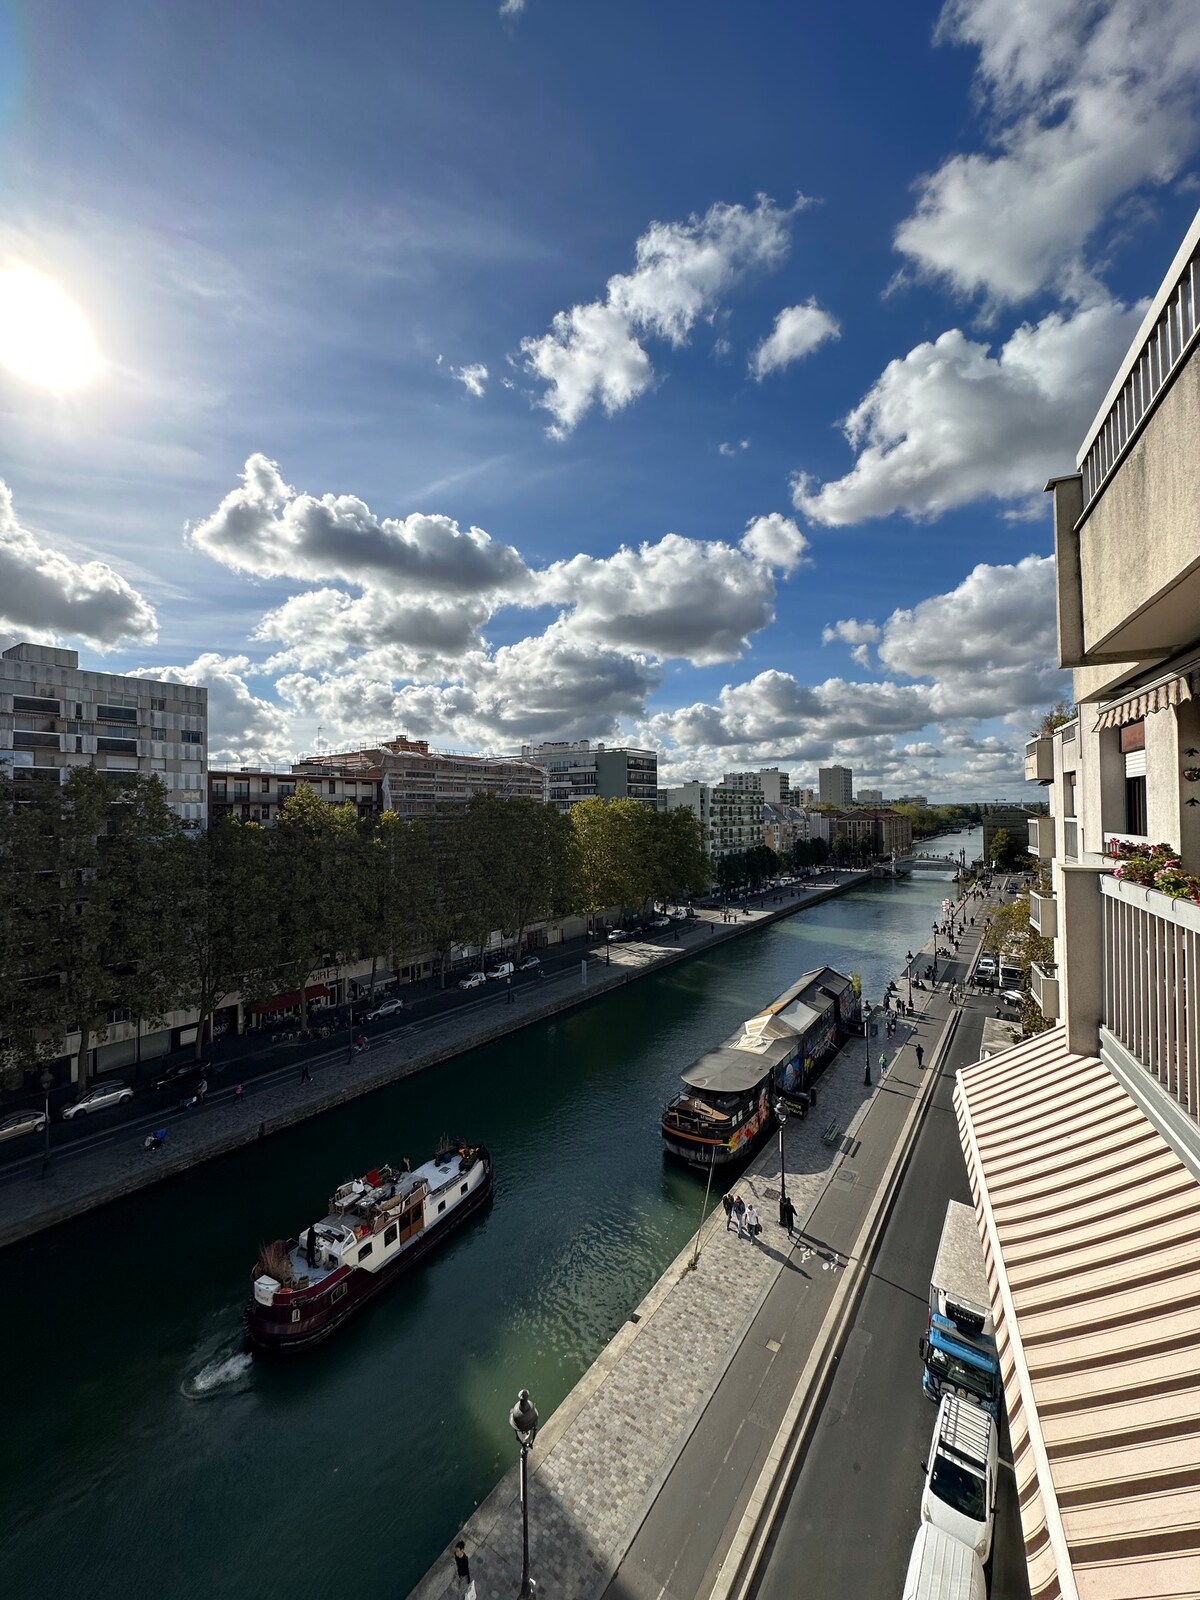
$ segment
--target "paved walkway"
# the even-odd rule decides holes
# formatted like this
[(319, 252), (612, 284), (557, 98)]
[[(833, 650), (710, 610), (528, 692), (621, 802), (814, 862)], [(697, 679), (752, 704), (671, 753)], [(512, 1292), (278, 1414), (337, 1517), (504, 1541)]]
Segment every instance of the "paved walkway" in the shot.
[[(349, 1060), (344, 1044), (246, 1083), (243, 1101), (234, 1100), (235, 1065), (226, 1070), (204, 1106), (180, 1116), (161, 1101), (119, 1128), (89, 1130), (79, 1139), (56, 1147), (48, 1172), (43, 1176), (37, 1151), (0, 1170), (0, 1247), (218, 1156), (281, 1131), (298, 1122), (576, 1005), (839, 893), (866, 875), (846, 874), (840, 883), (816, 886), (795, 901), (767, 896), (762, 909), (749, 909), (725, 925), (717, 913), (700, 913), (676, 941), (632, 941), (587, 950), (587, 984), (582, 984), (579, 964), (515, 989), (511, 1006), (490, 985), (477, 1001), (422, 1019), (374, 1040), (370, 1050)], [(146, 1134), (160, 1125), (169, 1129), (166, 1147), (157, 1153), (142, 1148)]]
[[(700, 1480), (686, 1463), (688, 1448), (732, 1365), (741, 1360), (756, 1369), (751, 1392), (760, 1392), (785, 1338), (749, 1338), (785, 1268), (820, 1286), (811, 1306), (810, 1343), (847, 1258), (826, 1239), (805, 1235), (813, 1214), (826, 1195), (837, 1195), (843, 1170), (848, 1214), (867, 1211), (925, 1081), (911, 1046), (922, 1042), (927, 1068), (951, 1006), (944, 989), (918, 991), (917, 1015), (887, 1041), (881, 1022), (872, 1038), (850, 1042), (818, 1083), (818, 1105), (806, 1119), (789, 1118), (783, 1135), (788, 1189), (797, 1209), (800, 1240), (791, 1245), (778, 1223), (779, 1163), (777, 1139), (765, 1146), (732, 1188), (757, 1206), (764, 1229), (760, 1242), (737, 1238), (718, 1203), (701, 1230), (699, 1260), (693, 1271), (694, 1242), (681, 1253), (544, 1426), (531, 1453), (530, 1565), (542, 1600), (673, 1596), (663, 1579), (661, 1538), (655, 1539), (652, 1514), (668, 1503), (667, 1485), (695, 1509), (698, 1482), (709, 1483), (712, 1471), (734, 1473), (728, 1516), (693, 1510), (706, 1535), (688, 1555), (696, 1567), (678, 1587), (679, 1596), (707, 1593), (757, 1474), (756, 1462), (771, 1445), (788, 1396), (768, 1399), (752, 1457), (734, 1467), (720, 1454), (722, 1440), (732, 1452), (736, 1429), (722, 1425), (701, 1447), (709, 1477)], [(481, 1600), (518, 1593), (521, 1570), (521, 1522), (518, 1477), (515, 1465), (462, 1528)], [(456, 1592), (451, 1545), (411, 1593), (410, 1600), (451, 1600)], [(779, 1372), (801, 1371), (810, 1346), (794, 1339)], [(658, 1556), (621, 1568), (640, 1534)], [(961, 978), (975, 939), (971, 935), (945, 975)], [(848, 1220), (839, 1233), (848, 1250), (859, 1229)], [(892, 1065), (881, 1083), (876, 1064), (882, 1051)], [(821, 1137), (832, 1121), (841, 1134), (830, 1146)], [(870, 1052), (872, 1085), (864, 1085), (864, 1056)]]

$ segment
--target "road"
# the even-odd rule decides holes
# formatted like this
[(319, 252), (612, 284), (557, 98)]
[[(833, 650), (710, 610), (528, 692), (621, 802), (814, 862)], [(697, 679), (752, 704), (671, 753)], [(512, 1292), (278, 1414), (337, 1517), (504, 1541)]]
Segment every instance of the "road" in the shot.
[[(977, 1059), (987, 1001), (969, 1001), (930, 1107), (828, 1395), (818, 1427), (774, 1533), (769, 1556), (754, 1593), (758, 1600), (794, 1600), (802, 1574), (804, 1593), (846, 1596), (899, 1594), (918, 1521), (923, 1472), (936, 1412), (921, 1390), (916, 1344), (925, 1326), (929, 1277), (948, 1199), (971, 1200), (952, 1102), (954, 1070)], [(1029, 1593), (1007, 1434), (1003, 1435), (998, 1523), (990, 1593), (993, 1600), (1028, 1600)]]

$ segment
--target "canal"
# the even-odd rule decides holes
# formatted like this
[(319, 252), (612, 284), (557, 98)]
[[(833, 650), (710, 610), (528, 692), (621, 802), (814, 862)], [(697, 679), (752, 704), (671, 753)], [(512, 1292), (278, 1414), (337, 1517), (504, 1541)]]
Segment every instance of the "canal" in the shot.
[[(702, 1183), (662, 1160), (656, 1115), (689, 1063), (802, 973), (821, 962), (859, 973), (871, 999), (927, 937), (950, 880), (928, 874), (871, 884), (300, 1126), (288, 1133), (6, 1251), (3, 1259), (4, 1447), (0, 1460), (0, 1592), (19, 1600), (85, 1587), (90, 1600), (120, 1600), (147, 1591), (168, 1599), (317, 1600), (352, 1592), (403, 1596), (514, 1457), (507, 1410), (523, 1385), (548, 1417), (698, 1225)], [(497, 1161), (495, 1206), (328, 1344), (286, 1366), (259, 1362), (240, 1353), (240, 1316), (258, 1243), (307, 1225), (341, 1178), (404, 1154), (423, 1159), (445, 1131), (485, 1140)], [(978, 833), (945, 841), (977, 854)]]

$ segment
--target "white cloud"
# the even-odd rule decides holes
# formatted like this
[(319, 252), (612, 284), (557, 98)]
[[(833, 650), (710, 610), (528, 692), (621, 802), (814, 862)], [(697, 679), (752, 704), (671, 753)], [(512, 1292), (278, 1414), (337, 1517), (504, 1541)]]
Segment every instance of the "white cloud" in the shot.
[(741, 451), (749, 449), (750, 441), (747, 437), (735, 443), (729, 442), (722, 442), (718, 447), (718, 453), (723, 456), (728, 457), (736, 456)]
[(431, 676), (452, 668), (463, 654), (485, 647), (480, 630), (492, 613), (487, 601), (476, 598), (424, 602), (393, 595), (370, 586), (355, 598), (338, 589), (322, 588), (292, 597), (261, 618), (254, 632), (257, 639), (283, 642), (284, 647), (265, 664), (268, 670), (341, 666), (366, 652), (374, 669), (399, 677)]
[(19, 522), (9, 486), (0, 479), (0, 632), (33, 642), (51, 642), (60, 635), (80, 639), (103, 651), (123, 642), (149, 642), (157, 638), (157, 618), (150, 603), (108, 564), (97, 560), (79, 562), (53, 548)]
[(822, 631), (822, 643), (827, 644), (835, 641), (839, 641), (856, 646), (878, 642), (881, 636), (881, 631), (878, 625), (872, 622), (865, 622), (854, 619), (843, 619), (824, 627)]
[(453, 377), (463, 383), (468, 392), (475, 397), (484, 397), (488, 375), (488, 367), (482, 363), (474, 363), (455, 369), (450, 369)]
[(995, 355), (956, 328), (892, 361), (842, 426), (858, 458), (846, 477), (818, 485), (803, 472), (793, 479), (794, 505), (814, 520), (831, 525), (847, 525), (902, 511), (913, 517), (933, 516), (984, 497), (1025, 502), (1041, 493), (1046, 478), (1073, 462), (1076, 449), (1139, 323), (1143, 308), (1106, 300), (1068, 315), (1056, 312), (1017, 329)]
[(247, 459), (241, 486), (227, 494), (216, 511), (190, 529), (190, 543), (230, 568), (270, 578), (288, 577), (412, 587), (425, 594), (449, 597), (519, 592), (529, 580), (524, 563), (514, 548), (495, 542), (480, 528), (461, 529), (451, 517), (414, 513), (404, 519), (377, 518), (363, 501), (351, 495), (313, 497), (286, 484), (276, 463), (259, 453)]
[(610, 277), (604, 300), (581, 304), (555, 314), (550, 333), (522, 340), (521, 347), (527, 370), (548, 386), (539, 403), (553, 415), (552, 436), (564, 437), (593, 405), (599, 402), (610, 416), (638, 397), (653, 381), (653, 367), (638, 338), (655, 336), (677, 346), (686, 343), (698, 318), (713, 313), (725, 292), (749, 271), (770, 269), (780, 263), (788, 251), (790, 219), (803, 200), (784, 211), (762, 195), (753, 209), (738, 204), (714, 203), (704, 215), (692, 215), (686, 222), (652, 223), (635, 245), (635, 271)]
[(502, 0), (499, 10), (499, 15), (503, 17), (518, 17), (524, 12), (527, 0)]
[(663, 659), (676, 657), (701, 665), (732, 659), (748, 648), (750, 636), (774, 620), (775, 568), (790, 573), (801, 560), (808, 543), (794, 522), (777, 513), (751, 520), (739, 544), (696, 540), (673, 534), (634, 549), (623, 547), (610, 557), (598, 558), (582, 554), (554, 564), (538, 575), (538, 592), (543, 600), (570, 605), (570, 628), (608, 646), (621, 646)]
[(243, 655), (223, 657), (216, 653), (204, 653), (189, 665), (140, 668), (129, 675), (183, 684), (203, 686), (208, 689), (208, 758), (210, 766), (260, 764), (267, 765), (290, 760), (295, 755), (287, 714), (280, 706), (254, 695), (246, 682), (247, 671), (252, 670), (249, 658)]
[(779, 370), (811, 353), (823, 343), (840, 337), (840, 325), (836, 318), (819, 306), (814, 298), (804, 303), (785, 308), (779, 312), (772, 332), (757, 347), (750, 357), (750, 369), (760, 382), (769, 372)]
[(895, 244), (924, 273), (946, 279), (963, 294), (982, 291), (994, 302), (1016, 302), (1050, 283), (1069, 293), (1085, 292), (1092, 278), (1083, 252), (1119, 199), (1146, 184), (1171, 181), (1196, 145), (1200, 121), (1200, 11), (1193, 0), (947, 0), (939, 24), (937, 38), (979, 49), (977, 85), (991, 127), (995, 153), (955, 154), (921, 182), (916, 210), (897, 229)]

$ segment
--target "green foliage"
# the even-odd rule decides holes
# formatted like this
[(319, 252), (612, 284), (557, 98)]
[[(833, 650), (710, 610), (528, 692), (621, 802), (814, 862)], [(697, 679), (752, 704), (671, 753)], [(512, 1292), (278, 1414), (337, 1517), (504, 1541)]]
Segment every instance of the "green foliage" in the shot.
[(1049, 736), (1058, 728), (1075, 720), (1078, 715), (1078, 709), (1074, 702), (1061, 698), (1043, 714), (1038, 725), (1031, 734), (1031, 738)]

